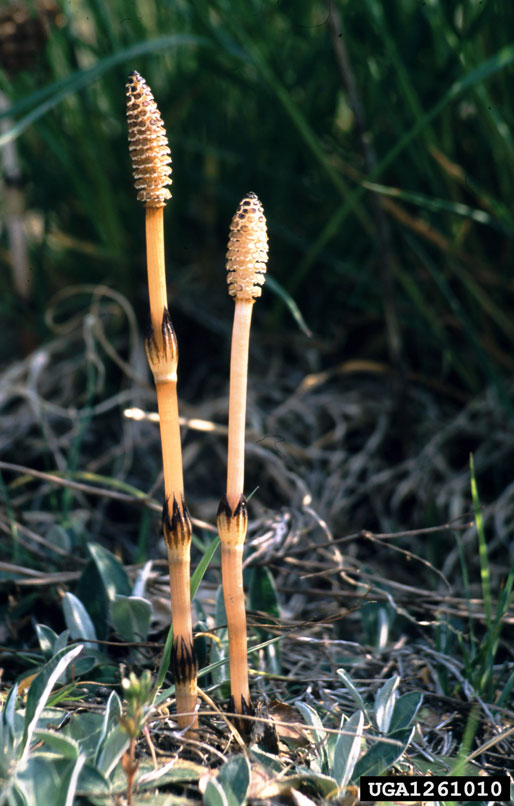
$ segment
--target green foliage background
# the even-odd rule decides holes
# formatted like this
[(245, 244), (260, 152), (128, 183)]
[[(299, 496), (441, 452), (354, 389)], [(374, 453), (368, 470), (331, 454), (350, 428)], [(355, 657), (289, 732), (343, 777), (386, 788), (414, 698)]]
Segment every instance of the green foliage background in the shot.
[[(35, 235), (30, 239), (34, 297), (25, 303), (12, 292), (5, 229), (1, 241), (1, 312), (5, 327), (4, 360), (18, 350), (20, 326), (32, 328), (38, 342), (46, 337), (44, 313), (54, 292), (73, 284), (103, 282), (127, 295), (143, 319), (146, 314), (143, 214), (131, 183), (124, 114), (124, 86), (128, 73), (136, 68), (152, 87), (168, 131), (174, 161), (173, 198), (166, 211), (167, 257), (171, 294), (189, 301), (179, 314), (196, 322), (188, 342), (203, 346), (231, 316), (224, 288), (224, 255), (229, 221), (242, 195), (253, 189), (264, 203), (270, 234), (270, 275), (296, 300), (328, 361), (359, 358), (390, 362), (384, 319), (388, 306), (402, 338), (401, 365), (430, 384), (446, 384), (453, 397), (465, 399), (492, 381), (506, 403), (504, 381), (512, 369), (512, 265), (514, 152), (512, 98), (514, 8), (508, 0), (340, 0), (250, 0), (242, 5), (224, 0), (148, 0), (144, 2), (75, 0), (63, 2), (59, 25), (51, 25), (44, 52), (26, 70), (1, 75), (0, 86), (11, 102), (9, 136), (16, 136), (23, 169), (25, 202)], [(344, 43), (377, 162), (371, 177), (363, 160), (362, 143), (337, 55), (337, 40)], [(270, 296), (257, 314), (260, 326), (279, 341), (295, 326), (280, 298)], [(371, 193), (389, 205), (385, 211), (391, 246), (386, 247)], [(388, 300), (381, 272), (385, 251), (394, 292)]]

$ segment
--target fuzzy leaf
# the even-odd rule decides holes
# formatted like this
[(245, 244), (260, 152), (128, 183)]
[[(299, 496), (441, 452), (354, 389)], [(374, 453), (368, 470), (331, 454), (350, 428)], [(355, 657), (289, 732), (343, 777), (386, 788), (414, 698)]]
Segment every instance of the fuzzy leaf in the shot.
[(346, 721), (341, 720), (341, 729), (346, 732), (340, 735), (337, 740), (334, 751), (333, 775), (340, 790), (344, 789), (349, 781), (358, 758), (360, 752), (364, 720), (364, 715), (362, 711), (357, 711), (351, 718)]
[(393, 766), (401, 757), (407, 748), (415, 731), (415, 726), (402, 731), (398, 731), (393, 738), (399, 744), (394, 744), (390, 742), (379, 741), (372, 745), (365, 755), (356, 763), (351, 780), (358, 781), (362, 775), (381, 775)]
[(296, 702), (296, 707), (301, 713), (307, 724), (311, 726), (314, 730), (308, 732), (312, 737), (317, 749), (322, 772), (327, 772), (328, 764), (328, 755), (326, 745), (326, 735), (320, 718), (317, 712), (308, 704), (301, 702)]
[(14, 737), (15, 729), (16, 710), (15, 709), (18, 692), (18, 684), (15, 684), (11, 689), (6, 699), (4, 707), (2, 711), (1, 718), (3, 724), (9, 731), (12, 737)]
[(207, 784), (203, 796), (203, 802), (204, 806), (229, 806), (229, 802), (222, 786), (216, 779), (210, 779)]
[(82, 602), (73, 594), (68, 592), (64, 596), (62, 605), (64, 617), (72, 639), (75, 640), (81, 640), (96, 641), (97, 635), (92, 620)]
[(58, 635), (54, 645), (53, 646), (52, 656), (54, 656), (60, 651), (66, 647), (68, 643), (70, 637), (70, 633), (69, 629), (66, 629)]
[(283, 771), (284, 767), (279, 757), (273, 754), (264, 751), (257, 747), (252, 747), (251, 752), (252, 757), (258, 762), (272, 775)]
[(58, 637), (56, 633), (51, 628), (46, 625), (37, 623), (35, 628), (40, 648), (48, 661), (54, 653), (54, 647)]
[(10, 806), (30, 806), (24, 791), (22, 789), (15, 781), (13, 781), (10, 788), (6, 802)]
[(147, 637), (152, 615), (152, 606), (150, 602), (145, 599), (134, 596), (126, 596), (117, 594), (111, 604), (111, 619), (114, 627), (121, 637), (128, 641), (145, 641)]
[(361, 696), (350, 677), (344, 669), (340, 668), (341, 669), (337, 669), (337, 673), (352, 696), (358, 708), (362, 710), (366, 715), (366, 707), (364, 702)]
[(129, 743), (129, 738), (127, 733), (118, 724), (108, 735), (105, 741), (97, 763), (98, 770), (108, 777), (119, 761)]
[(390, 735), (399, 730), (403, 730), (409, 727), (417, 714), (423, 699), (423, 695), (419, 692), (413, 691), (405, 694), (398, 698), (395, 704), (389, 728), (388, 734)]
[[(18, 769), (16, 776), (16, 783), (26, 799), (26, 803), (32, 806), (57, 806), (56, 797), (61, 781), (61, 772), (58, 765), (47, 758), (34, 754), (27, 758), (26, 763)], [(13, 803), (19, 803), (15, 799)]]
[(60, 676), (83, 650), (83, 645), (79, 645), (70, 649), (63, 649), (43, 667), (32, 683), (28, 693), (25, 714), (24, 734), (22, 742), (23, 751), (22, 759), (28, 754), (30, 744), (40, 716), (45, 707), (54, 685)]
[(119, 723), (122, 712), (122, 705), (119, 697), (115, 691), (112, 691), (107, 702), (106, 708), (101, 731), (98, 741), (94, 760), (96, 765), (97, 764), (105, 742), (108, 735)]
[(130, 596), (131, 592), (131, 587), (129, 579), (125, 570), (121, 562), (109, 551), (98, 543), (89, 543), (88, 548), (91, 556), (95, 563), (102, 580), (103, 585), (108, 598), (112, 602), (117, 594), (126, 596)]
[(79, 758), (80, 750), (78, 743), (74, 739), (51, 730), (37, 730), (34, 735), (36, 740), (44, 743), (45, 747), (63, 758), (75, 761)]
[(131, 591), (131, 595), (137, 597), (144, 598), (146, 587), (147, 582), (149, 578), (152, 568), (153, 562), (150, 560), (145, 563), (143, 568), (138, 572), (134, 585)]
[(83, 570), (76, 589), (76, 594), (86, 608), (92, 620), (96, 630), (97, 638), (103, 640), (107, 638), (109, 627), (109, 600), (102, 579), (101, 575), (94, 560), (90, 559), (86, 564)]
[(384, 734), (388, 733), (391, 720), (397, 696), (397, 690), (400, 680), (399, 676), (394, 676), (388, 679), (378, 691), (375, 700), (375, 718), (378, 729)]
[(217, 780), (222, 787), (227, 799), (229, 806), (242, 806), (245, 800), (250, 781), (250, 766), (246, 758), (242, 755), (233, 755), (220, 769), (218, 773)]
[(61, 800), (64, 806), (73, 806), (79, 778), (86, 761), (86, 756), (82, 754), (78, 756), (67, 776), (63, 779), (63, 783), (61, 787)]

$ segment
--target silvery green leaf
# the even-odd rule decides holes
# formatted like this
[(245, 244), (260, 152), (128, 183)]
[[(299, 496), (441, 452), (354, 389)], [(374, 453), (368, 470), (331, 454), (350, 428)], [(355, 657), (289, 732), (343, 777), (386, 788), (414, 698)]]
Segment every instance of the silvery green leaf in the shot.
[(17, 769), (15, 781), (17, 792), (22, 792), (28, 806), (48, 806), (56, 804), (56, 797), (61, 781), (61, 774), (57, 764), (50, 759), (34, 754), (20, 762)]
[(54, 653), (54, 647), (57, 640), (58, 636), (51, 628), (46, 625), (37, 623), (35, 629), (36, 629), (36, 633), (40, 647), (47, 660), (51, 658)]
[(207, 784), (203, 796), (203, 802), (204, 806), (229, 806), (229, 802), (222, 786), (216, 779), (210, 779)]
[(411, 691), (399, 697), (395, 704), (388, 732), (391, 735), (398, 730), (402, 730), (410, 726), (419, 710), (423, 699), (422, 692)]
[(353, 714), (351, 718), (345, 721), (341, 720), (341, 731), (345, 731), (338, 738), (335, 746), (334, 757), (333, 774), (338, 786), (339, 790), (343, 790), (349, 782), (360, 753), (361, 748), (364, 719), (364, 715), (361, 710)]
[(150, 559), (138, 573), (134, 585), (132, 589), (131, 595), (137, 597), (144, 598), (146, 588), (146, 584), (150, 575), (153, 563)]
[(72, 738), (52, 730), (35, 730), (34, 737), (36, 741), (44, 743), (44, 749), (49, 750), (63, 758), (69, 759), (75, 762), (80, 755), (80, 748), (78, 743)]
[(394, 676), (388, 679), (378, 691), (375, 698), (375, 718), (378, 729), (384, 734), (388, 733), (391, 720), (397, 696), (397, 690), (400, 680), (399, 676)]
[(358, 760), (353, 771), (352, 780), (358, 781), (362, 775), (382, 775), (396, 763), (407, 749), (415, 730), (415, 726), (402, 731), (398, 731), (394, 736), (394, 741), (379, 741), (373, 744), (363, 757)]
[(130, 740), (128, 734), (118, 725), (108, 734), (105, 740), (99, 757), (97, 763), (97, 767), (101, 773), (108, 777), (116, 766), (128, 746)]
[(31, 684), (28, 692), (24, 722), (24, 733), (22, 743), (23, 750), (22, 758), (26, 757), (38, 720), (46, 705), (53, 688), (60, 676), (83, 650), (83, 645), (79, 645), (70, 649), (64, 649), (45, 664)]
[(128, 641), (145, 641), (147, 637), (152, 615), (152, 606), (150, 602), (145, 599), (133, 596), (127, 596), (116, 594), (111, 604), (111, 620), (114, 628), (121, 637)]
[(326, 733), (318, 713), (308, 704), (302, 702), (298, 702), (294, 705), (300, 712), (304, 718), (307, 724), (311, 726), (314, 730), (309, 732), (317, 748), (322, 773), (327, 772), (328, 764), (328, 757), (326, 745)]
[(122, 564), (114, 554), (99, 544), (95, 543), (89, 543), (88, 548), (90, 554), (96, 565), (109, 601), (113, 601), (116, 594), (129, 596), (131, 592), (131, 585), (127, 574)]
[(68, 592), (64, 596), (62, 605), (64, 617), (72, 639), (75, 640), (81, 640), (96, 641), (96, 632), (92, 620), (82, 602), (73, 594)]
[(356, 704), (359, 709), (366, 713), (366, 709), (365, 704), (361, 696), (347, 672), (343, 668), (337, 669), (337, 673), (352, 696)]
[(229, 806), (242, 806), (245, 800), (250, 781), (250, 766), (244, 755), (234, 755), (219, 769), (217, 779), (223, 790), (226, 796)]
[(122, 707), (120, 699), (116, 692), (112, 691), (107, 702), (101, 732), (98, 741), (94, 761), (97, 764), (106, 739), (110, 732), (119, 724), (122, 711)]
[(86, 760), (86, 756), (82, 754), (77, 757), (77, 758), (67, 776), (63, 778), (60, 794), (60, 801), (63, 806), (73, 806), (79, 778), (81, 772)]

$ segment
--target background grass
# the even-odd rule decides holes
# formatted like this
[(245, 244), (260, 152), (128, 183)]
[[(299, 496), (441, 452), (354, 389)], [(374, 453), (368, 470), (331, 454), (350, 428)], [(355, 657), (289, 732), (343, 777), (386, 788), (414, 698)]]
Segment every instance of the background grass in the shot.
[[(406, 370), (418, 373), (426, 383), (446, 383), (456, 395), (469, 396), (493, 381), (499, 390), (512, 367), (509, 346), (514, 327), (507, 312), (512, 292), (510, 273), (513, 232), (511, 193), (514, 154), (509, 90), (514, 52), (508, 35), (513, 11), (508, 3), (395, 1), (331, 4), (322, 2), (249, 2), (242, 10), (223, 2), (146, 3), (141, 8), (124, 0), (108, 4), (74, 2), (64, 5), (41, 54), (26, 70), (2, 75), (1, 86), (12, 103), (11, 113), (23, 168), (25, 201), (38, 235), (30, 240), (34, 298), (24, 306), (12, 293), (7, 252), (3, 252), (2, 308), (7, 334), (16, 334), (23, 319), (31, 321), (39, 339), (45, 337), (44, 314), (54, 291), (79, 282), (106, 282), (128, 296), (145, 314), (142, 219), (131, 185), (124, 115), (124, 85), (129, 69), (137, 68), (152, 86), (168, 130), (174, 158), (174, 199), (166, 213), (168, 267), (172, 290), (186, 291), (204, 332), (224, 301), (222, 275), (227, 226), (237, 202), (248, 189), (255, 189), (265, 205), (271, 237), (270, 275), (292, 295), (329, 356), (389, 360), (384, 320), (388, 305), (401, 341), (395, 353)], [(369, 171), (336, 48), (343, 41), (368, 137), (375, 151), (370, 186), (361, 184)], [(278, 339), (292, 324), (278, 299), (257, 315)], [(376, 199), (386, 211), (387, 237), (377, 218)], [(183, 361), (183, 373), (194, 362)]]
[[(162, 485), (156, 425), (123, 417), (125, 407), (156, 407), (141, 344), (147, 313), (143, 211), (135, 198), (128, 156), (124, 88), (128, 73), (136, 68), (150, 84), (164, 119), (173, 155), (173, 198), (165, 212), (167, 264), (172, 316), (179, 337), (181, 411), (186, 417), (184, 462), (188, 500), (195, 522), (194, 562), (205, 556), (223, 483), (229, 334), (233, 307), (226, 292), (224, 261), (229, 222), (243, 194), (254, 189), (265, 207), (270, 235), (269, 283), (255, 311), (249, 403), (248, 492), (258, 488), (251, 504), (249, 591), (255, 642), (282, 635), (254, 661), (256, 697), (308, 702), (318, 739), (308, 763), (327, 773), (336, 745), (320, 741), (325, 728), (383, 698), (394, 708), (393, 673), (402, 678), (403, 697), (424, 691), (423, 724), (402, 770), (446, 772), (470, 757), (488, 771), (514, 768), (509, 722), (513, 684), (512, 617), (514, 487), (512, 267), (514, 150), (511, 92), (514, 64), (514, 7), (507, 1), (386, 0), (331, 3), (315, 0), (102, 2), (72, 0), (48, 18), (42, 48), (19, 71), (2, 61), (0, 88), (6, 99), (0, 143), (15, 141), (24, 180), (18, 197), (4, 180), (0, 252), (0, 408), (1, 580), (10, 595), (2, 607), (1, 648), (9, 662), (8, 685), (63, 653), (70, 624), (72, 640), (115, 639), (115, 644), (80, 659), (93, 683), (76, 694), (81, 702), (97, 695), (99, 683), (119, 687), (119, 662), (157, 674), (169, 619), (157, 525)], [(153, 606), (152, 645), (122, 647), (122, 615), (111, 597), (129, 595), (134, 586)], [(31, 282), (23, 294), (16, 291), (7, 223), (14, 206), (20, 206), (28, 242)], [(198, 591), (196, 615), (202, 629), (223, 624), (215, 556)], [(220, 644), (204, 639), (202, 665), (218, 700), (227, 694), (222, 631)], [(182, 747), (170, 731), (155, 743)], [(208, 431), (199, 431), (191, 418), (208, 420)], [(469, 453), (474, 453), (473, 492), (470, 484)], [(307, 763), (300, 750), (292, 769)]]

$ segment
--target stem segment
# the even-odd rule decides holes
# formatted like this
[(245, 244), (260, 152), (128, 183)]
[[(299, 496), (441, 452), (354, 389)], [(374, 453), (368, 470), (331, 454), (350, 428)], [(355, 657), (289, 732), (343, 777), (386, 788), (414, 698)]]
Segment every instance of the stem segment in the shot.
[(163, 206), (159, 207), (145, 207), (147, 267), (151, 324), (160, 347), (162, 346), (161, 333), (161, 327), (163, 319), (163, 312), (168, 307), (164, 259), (164, 247)]
[(244, 490), (244, 471), (247, 383), (249, 348), (250, 331), (254, 300), (242, 300), (236, 299), (235, 306), (232, 336), (230, 374), (228, 436), (228, 455), (230, 459), (227, 465), (227, 498), (230, 508), (234, 511)]

